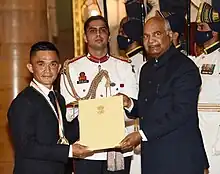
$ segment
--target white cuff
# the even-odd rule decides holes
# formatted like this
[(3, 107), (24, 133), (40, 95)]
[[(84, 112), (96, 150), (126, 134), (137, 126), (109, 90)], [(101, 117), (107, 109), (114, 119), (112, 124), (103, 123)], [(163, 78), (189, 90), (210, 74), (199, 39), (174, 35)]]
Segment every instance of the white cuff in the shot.
[(73, 157), (72, 150), (72, 145), (70, 145), (69, 148), (69, 153), (68, 157), (71, 158)]
[(79, 110), (78, 108), (69, 107), (67, 108), (66, 109), (66, 118), (68, 122), (70, 122), (75, 118), (78, 116)]
[(140, 136), (141, 134), (142, 141), (148, 141), (147, 137), (146, 136), (142, 130), (139, 130)]
[(131, 112), (132, 108), (133, 110), (134, 104), (134, 103), (132, 99), (130, 97), (131, 104), (132, 105), (128, 108), (125, 107), (125, 109), (129, 112)]

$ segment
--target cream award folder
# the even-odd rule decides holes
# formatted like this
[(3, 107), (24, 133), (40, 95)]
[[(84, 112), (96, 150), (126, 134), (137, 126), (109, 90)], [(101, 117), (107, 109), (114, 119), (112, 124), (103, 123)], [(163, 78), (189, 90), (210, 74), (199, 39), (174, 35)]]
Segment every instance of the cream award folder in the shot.
[(113, 148), (120, 143), (120, 142), (125, 136), (124, 110), (123, 107), (123, 100), (122, 96), (113, 96), (111, 97), (97, 99), (83, 100), (79, 101), (79, 116), (80, 138), (80, 143), (87, 146), (92, 150), (101, 150), (106, 149)]

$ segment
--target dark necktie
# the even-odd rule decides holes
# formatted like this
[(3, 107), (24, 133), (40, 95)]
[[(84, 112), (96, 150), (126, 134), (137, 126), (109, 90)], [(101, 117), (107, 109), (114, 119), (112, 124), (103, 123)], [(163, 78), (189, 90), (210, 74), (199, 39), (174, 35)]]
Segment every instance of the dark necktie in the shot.
[(49, 98), (55, 109), (57, 114), (57, 118), (59, 127), (59, 138), (57, 143), (60, 144), (70, 145), (69, 144), (69, 143), (67, 139), (65, 137), (63, 128), (62, 117), (60, 111), (60, 107), (59, 109), (59, 113), (58, 110), (59, 105), (57, 108), (57, 104), (58, 102), (54, 91), (50, 91), (48, 95)]
[(58, 114), (58, 109), (56, 103), (56, 97), (54, 91), (50, 91), (48, 95), (50, 99), (50, 100), (54, 107), (57, 114)]

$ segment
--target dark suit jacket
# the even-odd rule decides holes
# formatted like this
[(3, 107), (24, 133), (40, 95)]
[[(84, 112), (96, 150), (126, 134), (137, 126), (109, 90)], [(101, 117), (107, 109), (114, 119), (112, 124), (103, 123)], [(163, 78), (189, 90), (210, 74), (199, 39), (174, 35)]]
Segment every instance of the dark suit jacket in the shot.
[(140, 128), (147, 137), (148, 141), (142, 143), (142, 174), (203, 174), (204, 165), (208, 165), (206, 154), (204, 149), (203, 142), (198, 124), (197, 105), (201, 82), (199, 71), (195, 64), (187, 57), (181, 53), (175, 48), (172, 45), (167, 52), (157, 60), (149, 60), (142, 68), (140, 76), (140, 85), (138, 101), (134, 101), (134, 107), (130, 114), (131, 115), (139, 115), (140, 119)]
[[(69, 146), (65, 145), (58, 145), (57, 142), (59, 137), (58, 134), (58, 122), (56, 116), (48, 102), (41, 93), (40, 93), (32, 87), (27, 87), (14, 99), (9, 109), (8, 113), (9, 129), (10, 127), (15, 153), (15, 159), (14, 174), (64, 174), (64, 167), (68, 160)], [(76, 119), (69, 123), (66, 121), (65, 114), (65, 100), (59, 93), (57, 97), (61, 108), (63, 118), (65, 135), (72, 145), (78, 138), (78, 120)]]

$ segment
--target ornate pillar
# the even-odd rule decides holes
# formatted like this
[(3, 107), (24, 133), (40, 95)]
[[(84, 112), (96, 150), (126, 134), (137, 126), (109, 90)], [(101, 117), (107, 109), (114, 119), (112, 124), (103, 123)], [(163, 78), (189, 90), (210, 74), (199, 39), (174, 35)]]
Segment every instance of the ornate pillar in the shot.
[(83, 18), (82, 9), (84, 1), (82, 0), (72, 0), (72, 4), (73, 22), (73, 29), (74, 51), (74, 57), (76, 57), (82, 55), (84, 52), (84, 48), (83, 29)]
[(0, 71), (1, 69), (0, 78), (0, 122), (0, 137), (1, 135), (0, 144), (0, 168), (1, 174), (11, 174), (13, 167), (13, 152), (12, 147), (10, 141), (10, 136), (8, 136), (7, 121), (7, 112), (9, 105), (14, 97), (26, 86), (27, 86), (29, 82), (28, 80), (30, 76), (29, 72), (27, 70), (26, 65), (29, 60), (29, 49), (32, 44), (37, 41), (42, 40), (48, 40), (47, 21), (46, 4), (46, 0), (0, 0)]
[(47, 15), (48, 29), (48, 33), (49, 41), (55, 43), (56, 43), (58, 35), (58, 30), (57, 17), (56, 4), (56, 0), (47, 0)]

